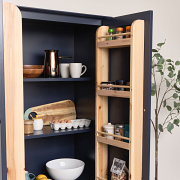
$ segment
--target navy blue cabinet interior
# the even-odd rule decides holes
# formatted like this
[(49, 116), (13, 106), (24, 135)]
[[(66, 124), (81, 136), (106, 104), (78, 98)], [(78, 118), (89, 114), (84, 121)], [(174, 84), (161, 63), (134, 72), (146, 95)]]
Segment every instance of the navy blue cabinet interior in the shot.
[[(41, 174), (48, 174), (46, 170), (46, 163), (52, 159), (65, 158), (74, 158), (79, 159), (85, 162), (85, 168), (83, 173), (77, 180), (93, 180), (95, 177), (95, 90), (96, 86), (95, 81), (96, 57), (95, 58), (96, 38), (96, 31), (99, 26), (106, 25), (114, 27), (130, 25), (134, 20), (139, 19), (145, 20), (145, 77), (146, 81), (144, 87), (144, 105), (147, 110), (144, 115), (144, 119), (148, 120), (144, 123), (143, 164), (143, 169), (142, 180), (149, 180), (149, 169), (150, 119), (149, 121), (150, 113), (150, 71), (151, 67), (150, 60), (151, 56), (152, 28), (152, 12), (150, 11), (114, 18), (110, 17), (90, 15), (74, 13), (19, 7), (22, 14), (23, 22), (22, 26), (23, 30), (23, 65), (43, 65), (45, 52), (44, 50), (49, 49), (59, 50), (59, 55), (68, 56), (72, 56), (72, 59), (66, 60), (58, 60), (63, 63), (80, 62), (87, 66), (87, 72), (79, 79), (44, 78), (43, 75), (35, 79), (24, 79), (24, 110), (36, 106), (68, 99), (74, 101), (76, 108), (77, 118), (85, 118), (93, 120), (90, 127), (79, 130), (65, 131), (64, 134), (61, 130), (56, 134), (46, 127), (47, 131), (40, 135), (25, 136), (25, 169), (30, 172), (36, 175)], [(117, 49), (111, 49), (109, 60), (110, 74), (110, 80), (114, 80), (120, 77), (129, 80), (130, 71), (126, 70), (129, 66), (130, 53), (130, 48), (122, 48), (121, 50)], [(117, 116), (123, 116), (123, 119), (128, 119), (129, 114), (129, 99), (118, 100), (114, 98), (109, 98), (109, 117), (112, 123), (118, 123)], [(113, 147), (109, 147), (109, 170), (114, 157), (120, 158), (128, 161), (128, 151)], [(122, 61), (117, 60), (123, 57), (126, 61), (122, 64)], [(5, 165), (5, 159), (3, 158), (1, 163)], [(3, 174), (8, 172), (3, 167)], [(1, 78), (1, 84), (4, 82)], [(6, 126), (2, 123), (3, 127)], [(4, 144), (3, 138), (2, 143)], [(122, 53), (118, 51), (123, 51)]]

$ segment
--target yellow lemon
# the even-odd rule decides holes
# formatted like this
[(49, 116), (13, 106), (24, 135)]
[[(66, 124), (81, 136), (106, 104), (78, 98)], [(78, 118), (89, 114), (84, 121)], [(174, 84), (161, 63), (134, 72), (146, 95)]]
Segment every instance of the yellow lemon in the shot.
[(36, 179), (36, 180), (40, 180), (40, 179), (44, 178), (48, 179), (47, 178), (45, 175), (41, 174), (37, 176)]
[(44, 177), (39, 180), (48, 180), (48, 179)]

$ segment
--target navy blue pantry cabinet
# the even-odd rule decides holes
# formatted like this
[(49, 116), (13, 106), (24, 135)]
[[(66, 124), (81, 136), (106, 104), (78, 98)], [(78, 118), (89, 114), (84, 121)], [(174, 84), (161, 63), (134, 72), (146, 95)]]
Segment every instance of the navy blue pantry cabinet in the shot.
[[(77, 180), (90, 180), (95, 179), (95, 89), (96, 85), (95, 80), (96, 58), (95, 59), (96, 35), (96, 30), (101, 26), (108, 26), (114, 28), (120, 26), (124, 27), (132, 24), (132, 22), (138, 19), (144, 20), (144, 82), (143, 107), (145, 110), (143, 113), (143, 137), (142, 180), (149, 180), (150, 119), (150, 106), (151, 58), (152, 36), (152, 11), (143, 12), (119, 17), (109, 17), (48, 10), (22, 7), (18, 7), (9, 3), (4, 3), (0, 2), (0, 22), (1, 26), (0, 41), (0, 99), (1, 141), (1, 157), (2, 171), (1, 176), (2, 180), (24, 180), (24, 173), (25, 169), (35, 174), (47, 174), (45, 163), (50, 160), (60, 158), (74, 158), (83, 160), (86, 165), (83, 173)], [(40, 135), (24, 136), (24, 122), (23, 115), (24, 111), (30, 107), (63, 100), (70, 99), (75, 103), (77, 114), (77, 118), (88, 118), (93, 120), (90, 128), (82, 130), (54, 133), (47, 128)], [(23, 64), (40, 65), (44, 64), (44, 49), (58, 49), (61, 55), (73, 56), (71, 60), (61, 60), (61, 62), (81, 62), (87, 66), (88, 70), (82, 79), (76, 80), (69, 78), (66, 80), (51, 78), (42, 78), (27, 80), (23, 80)], [(124, 154), (115, 149), (111, 149), (108, 161), (108, 169), (111, 165), (112, 157), (118, 153)], [(111, 73), (111, 77), (116, 77), (116, 72), (112, 70), (114, 66), (118, 66), (118, 61), (115, 65), (110, 62), (109, 69)], [(116, 112), (119, 113), (117, 108), (113, 111), (109, 107), (109, 117), (114, 119)], [(113, 59), (114, 53), (112, 50), (109, 57)], [(123, 158), (128, 160), (125, 152)], [(129, 52), (129, 48), (123, 50)]]

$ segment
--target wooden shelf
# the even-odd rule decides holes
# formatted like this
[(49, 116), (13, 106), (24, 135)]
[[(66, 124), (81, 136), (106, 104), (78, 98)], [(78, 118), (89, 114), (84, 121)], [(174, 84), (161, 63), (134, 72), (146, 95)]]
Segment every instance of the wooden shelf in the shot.
[(94, 81), (94, 78), (89, 77), (75, 78), (47, 78), (41, 77), (43, 78), (25, 78), (24, 77), (23, 82), (54, 82), (65, 81), (63, 82), (70, 81)]
[(101, 143), (106, 144), (117, 147), (128, 150), (130, 149), (130, 147), (129, 143), (128, 143), (121, 141), (110, 139), (109, 139), (105, 137), (97, 136), (97, 141)]
[(73, 134), (82, 133), (91, 132), (95, 131), (94, 127), (82, 128), (72, 129), (60, 130), (56, 131), (52, 130), (50, 126), (44, 126), (42, 130), (40, 131), (34, 131), (34, 133), (30, 135), (25, 135), (25, 137), (24, 135), (25, 139), (29, 139), (42, 138), (55, 136), (66, 135)]
[(103, 41), (99, 41), (97, 44), (98, 48), (117, 48), (130, 47), (131, 42), (131, 38), (124, 38), (126, 39), (115, 40)]
[(97, 95), (102, 96), (106, 96), (119, 97), (126, 98), (130, 98), (130, 91), (123, 91), (109, 90), (97, 90)]
[(125, 88), (130, 89), (130, 86), (126, 85), (97, 85), (97, 87), (108, 87), (121, 88)]

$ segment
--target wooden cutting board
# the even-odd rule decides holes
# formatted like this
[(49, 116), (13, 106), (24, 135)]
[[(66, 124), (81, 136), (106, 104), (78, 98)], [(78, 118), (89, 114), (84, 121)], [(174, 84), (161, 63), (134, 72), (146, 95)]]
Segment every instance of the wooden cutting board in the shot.
[(38, 116), (38, 117), (43, 119), (44, 125), (49, 125), (49, 122), (53, 120), (54, 119), (62, 119), (62, 120), (66, 119), (71, 120), (76, 119), (76, 112), (74, 103), (70, 100), (63, 100), (65, 101), (61, 101), (48, 104), (38, 106), (34, 107), (32, 107), (26, 110), (24, 114), (24, 118), (25, 120), (29, 119), (29, 114), (33, 112), (35, 112)]

